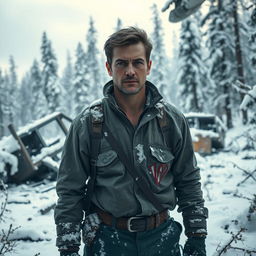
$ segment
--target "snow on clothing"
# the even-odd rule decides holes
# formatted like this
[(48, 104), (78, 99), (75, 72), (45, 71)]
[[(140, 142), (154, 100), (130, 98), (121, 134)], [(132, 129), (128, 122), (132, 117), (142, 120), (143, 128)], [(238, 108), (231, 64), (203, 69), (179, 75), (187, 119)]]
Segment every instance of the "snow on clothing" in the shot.
[(101, 224), (100, 229), (98, 231), (95, 239), (91, 246), (85, 246), (84, 256), (103, 255), (108, 256), (108, 255), (115, 256), (132, 256), (136, 255), (145, 256), (153, 255), (166, 256), (181, 256), (179, 248), (179, 240), (182, 228), (180, 224), (176, 222), (171, 218), (165, 222), (158, 227), (154, 229), (148, 231), (142, 232), (131, 232), (124, 230), (117, 229), (113, 227)]
[[(153, 192), (164, 207), (172, 211), (178, 203), (178, 211), (182, 211), (186, 234), (195, 232), (206, 233), (206, 220), (207, 214), (202, 196), (199, 171), (197, 167), (188, 126), (185, 117), (173, 106), (164, 102), (156, 87), (150, 82), (146, 82), (147, 99), (143, 113), (136, 128), (131, 124), (124, 113), (117, 105), (113, 95), (113, 84), (111, 80), (104, 88), (104, 97), (102, 101), (104, 112), (104, 120), (119, 142), (121, 146), (133, 163), (135, 168), (139, 169), (147, 180)], [(65, 143), (56, 187), (59, 198), (55, 211), (55, 220), (57, 227), (57, 246), (61, 248), (68, 246), (80, 246), (80, 241), (78, 232), (83, 218), (83, 200), (86, 183), (90, 170), (90, 143), (89, 122), (88, 118), (90, 113), (89, 109), (85, 109), (73, 122)], [(132, 178), (118, 159), (117, 154), (110, 146), (103, 135), (101, 142), (100, 151), (97, 163), (97, 174), (94, 193), (91, 201), (98, 207), (116, 217), (135, 216), (149, 216), (159, 212), (152, 204), (146, 200)], [(171, 124), (169, 128), (166, 142), (161, 130), (157, 116), (162, 117), (160, 105), (164, 107)], [(95, 115), (102, 115), (96, 111)], [(70, 225), (69, 229), (63, 227)], [(195, 219), (201, 219), (195, 223)]]

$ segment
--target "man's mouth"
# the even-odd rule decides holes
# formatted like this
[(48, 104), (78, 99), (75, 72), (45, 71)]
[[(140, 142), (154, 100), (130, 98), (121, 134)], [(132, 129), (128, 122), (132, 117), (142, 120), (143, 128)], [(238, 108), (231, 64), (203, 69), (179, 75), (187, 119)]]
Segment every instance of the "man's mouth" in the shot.
[(123, 80), (123, 83), (137, 83), (139, 81), (135, 80)]

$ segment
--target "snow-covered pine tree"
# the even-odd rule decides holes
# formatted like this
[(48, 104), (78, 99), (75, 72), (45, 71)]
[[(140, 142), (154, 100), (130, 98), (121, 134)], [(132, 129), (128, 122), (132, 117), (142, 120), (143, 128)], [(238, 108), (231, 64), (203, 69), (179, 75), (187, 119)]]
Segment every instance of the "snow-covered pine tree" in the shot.
[(121, 19), (119, 17), (117, 20), (116, 28), (115, 26), (115, 31), (120, 31), (118, 30), (122, 29), (123, 25), (123, 23)]
[[(240, 41), (243, 62), (244, 72), (244, 76), (245, 84), (250, 85), (252, 85), (256, 84), (256, 77), (255, 75), (256, 69), (256, 24), (255, 22), (255, 27), (251, 26), (253, 25), (251, 21), (251, 10), (247, 10), (247, 6), (242, 5), (240, 1), (238, 1), (238, 14), (239, 20), (238, 24), (239, 24), (241, 43)], [(255, 56), (255, 67), (253, 64), (253, 60)], [(253, 33), (255, 33), (255, 39), (253, 39)], [(255, 40), (254, 44), (253, 45), (253, 40)]]
[(162, 24), (156, 4), (155, 4), (150, 8), (152, 8), (153, 20), (153, 31), (151, 35), (151, 39), (153, 44), (153, 48), (151, 56), (152, 61), (152, 65), (151, 72), (148, 79), (154, 83), (158, 88), (160, 92), (163, 96), (167, 96), (168, 87), (169, 85), (167, 81), (170, 66), (169, 61), (169, 59), (167, 58), (165, 49), (164, 44), (163, 31)]
[(210, 76), (216, 85), (216, 94), (213, 102), (215, 109), (215, 114), (224, 119), (227, 126), (229, 128), (233, 127), (232, 118), (232, 107), (231, 102), (233, 91), (231, 85), (236, 78), (236, 71), (234, 51), (234, 35), (233, 31), (232, 6), (229, 0), (211, 0), (211, 4), (209, 12), (203, 20), (202, 24), (204, 25), (208, 22), (208, 28), (206, 34), (207, 38), (206, 45), (209, 50), (208, 63)]
[(9, 88), (10, 80), (8, 72), (7, 73), (6, 69), (3, 75), (3, 82), (2, 89), (3, 87), (2, 93), (3, 101), (1, 102), (2, 104), (3, 122), (4, 130), (4, 134), (5, 136), (8, 132), (8, 130), (7, 126), (10, 122), (9, 118), (9, 114), (11, 109), (10, 107), (11, 97), (9, 92)]
[(69, 51), (67, 53), (67, 58), (66, 67), (65, 67), (61, 81), (64, 91), (63, 96), (65, 104), (64, 106), (64, 110), (67, 115), (72, 116), (74, 115), (74, 95), (73, 78), (73, 68), (71, 58)]
[(94, 21), (92, 17), (90, 17), (89, 26), (86, 37), (87, 46), (86, 53), (86, 65), (87, 71), (89, 75), (90, 87), (90, 91), (89, 96), (91, 97), (87, 100), (91, 101), (94, 100), (98, 98), (102, 95), (102, 80), (103, 80), (102, 76), (104, 65), (100, 63), (100, 56), (99, 51), (97, 47), (97, 32), (95, 28)]
[[(251, 59), (251, 64), (254, 71), (253, 73), (255, 74), (256, 68), (256, 0), (253, 0), (253, 5), (251, 6), (252, 12), (251, 10), (250, 20), (249, 24), (251, 28), (249, 44), (251, 49), (251, 55), (250, 53)], [(256, 78), (254, 74), (254, 83), (256, 83)]]
[(32, 100), (31, 98), (32, 106), (32, 111), (31, 116), (32, 114), (32, 119), (35, 120), (40, 118), (46, 115), (48, 111), (48, 104), (44, 93), (42, 81), (42, 76), (41, 71), (39, 67), (38, 61), (35, 59), (30, 69), (29, 81), (31, 89), (32, 95)]
[(204, 99), (207, 95), (204, 95), (205, 89), (211, 83), (207, 79), (207, 70), (202, 60), (201, 39), (201, 35), (198, 23), (195, 18), (192, 16), (182, 22), (179, 51), (178, 72), (177, 82), (178, 88), (179, 100), (179, 104), (185, 112), (200, 112), (204, 110), (204, 106), (205, 102)]
[(3, 91), (4, 93), (4, 78), (2, 73), (2, 69), (0, 67), (0, 140), (3, 135), (4, 137), (4, 116), (3, 107), (4, 95)]
[(60, 104), (61, 106), (60, 97), (62, 92), (58, 77), (57, 70), (58, 69), (57, 60), (52, 48), (50, 40), (48, 40), (46, 32), (43, 32), (41, 48), (41, 52), (42, 56), (41, 60), (43, 64), (42, 77), (42, 83), (44, 91), (45, 96), (48, 103), (48, 112), (50, 113), (61, 110), (60, 109)]
[(84, 51), (81, 43), (78, 43), (78, 45), (76, 51), (76, 59), (74, 67), (74, 85), (73, 83), (74, 91), (74, 108), (75, 114), (77, 114), (86, 106), (90, 103), (90, 83), (91, 83), (89, 74), (88, 73), (86, 62), (85, 52)]
[[(239, 6), (238, 5), (238, 0), (233, 0), (232, 3), (233, 24), (234, 31), (235, 47), (236, 66), (237, 76), (237, 80), (241, 82), (241, 83), (245, 83), (244, 61), (243, 56), (241, 41), (241, 24), (242, 26), (240, 15), (239, 17), (238, 10)], [(247, 112), (246, 110), (242, 110), (242, 118), (244, 125), (247, 121)], [(244, 93), (240, 93), (240, 97), (239, 102), (241, 102), (245, 96)], [(235, 107), (237, 104), (236, 102)]]
[(32, 121), (32, 112), (35, 107), (36, 109), (36, 104), (38, 103), (34, 101), (32, 92), (31, 81), (29, 72), (27, 73), (26, 73), (22, 79), (19, 90), (19, 94), (18, 96), (20, 108), (19, 113), (18, 111), (19, 117), (19, 126), (23, 126)]
[(177, 50), (179, 46), (178, 42), (178, 38), (174, 30), (172, 33), (171, 39), (172, 37), (172, 54), (170, 60), (170, 68), (168, 80), (169, 84), (167, 92), (167, 99), (175, 105), (179, 107), (178, 103), (177, 90), (178, 86), (177, 85), (177, 81), (178, 65), (177, 67), (178, 59), (178, 52)]
[(19, 106), (16, 102), (18, 91), (17, 77), (16, 70), (16, 65), (13, 56), (10, 56), (9, 61), (9, 72), (8, 79), (6, 79), (7, 87), (5, 87), (7, 91), (6, 91), (8, 95), (6, 99), (6, 109), (9, 122), (15, 125), (19, 124), (18, 123), (18, 121), (16, 118), (16, 114), (18, 110)]

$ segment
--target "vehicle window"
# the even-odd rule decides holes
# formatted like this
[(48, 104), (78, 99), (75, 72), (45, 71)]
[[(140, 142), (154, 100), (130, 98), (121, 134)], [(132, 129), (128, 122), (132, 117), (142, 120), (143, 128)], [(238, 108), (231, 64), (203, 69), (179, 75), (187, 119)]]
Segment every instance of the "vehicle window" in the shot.
[(200, 118), (199, 121), (199, 128), (203, 130), (211, 130), (215, 132), (216, 132), (216, 126), (215, 121), (213, 117), (206, 117), (204, 118)]
[(36, 130), (35, 130), (31, 132), (22, 136), (21, 135), (21, 139), (25, 147), (30, 155), (37, 155), (40, 151), (42, 148), (46, 146), (40, 135)]
[(188, 123), (190, 128), (196, 128), (196, 119), (194, 118), (187, 118)]
[(38, 129), (38, 131), (46, 145), (47, 146), (51, 146), (60, 142), (61, 140), (62, 142), (65, 138), (65, 134), (63, 130), (61, 128), (56, 120), (54, 120), (49, 123)]

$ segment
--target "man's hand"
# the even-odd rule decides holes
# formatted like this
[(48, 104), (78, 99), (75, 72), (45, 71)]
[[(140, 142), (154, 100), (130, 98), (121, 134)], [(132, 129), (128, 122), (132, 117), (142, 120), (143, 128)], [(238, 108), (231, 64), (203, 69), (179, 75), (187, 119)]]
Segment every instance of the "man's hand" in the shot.
[(184, 248), (183, 252), (183, 256), (206, 256), (205, 238), (206, 237), (189, 237), (186, 242)]

